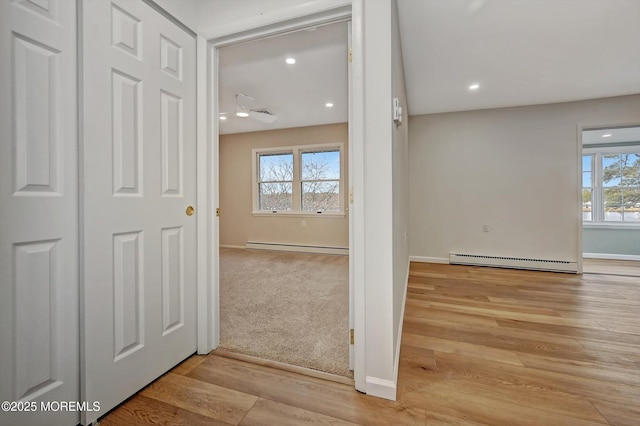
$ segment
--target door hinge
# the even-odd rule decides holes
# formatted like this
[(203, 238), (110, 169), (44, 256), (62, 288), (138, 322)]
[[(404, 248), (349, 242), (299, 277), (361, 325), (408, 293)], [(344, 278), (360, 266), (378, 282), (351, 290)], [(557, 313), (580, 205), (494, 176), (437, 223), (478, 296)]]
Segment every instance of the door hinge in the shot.
[(352, 204), (353, 204), (354, 197), (353, 192), (353, 188), (351, 188), (349, 194), (349, 203)]
[(351, 63), (352, 63), (353, 55), (352, 49), (351, 46), (348, 50), (348, 62)]
[(354, 329), (350, 329), (350, 344), (353, 345), (354, 345)]
[(216, 208), (216, 216), (219, 217), (220, 215), (220, 208)]

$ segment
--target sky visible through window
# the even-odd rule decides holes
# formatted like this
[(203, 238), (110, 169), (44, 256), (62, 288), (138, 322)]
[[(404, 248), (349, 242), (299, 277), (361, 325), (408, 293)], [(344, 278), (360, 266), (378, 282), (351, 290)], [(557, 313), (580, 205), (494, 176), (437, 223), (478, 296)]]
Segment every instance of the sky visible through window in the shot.
[[(340, 151), (322, 151), (318, 152), (302, 152), (302, 180), (323, 179), (340, 179)], [(321, 175), (315, 174), (311, 172), (311, 165), (322, 166), (322, 171)]]

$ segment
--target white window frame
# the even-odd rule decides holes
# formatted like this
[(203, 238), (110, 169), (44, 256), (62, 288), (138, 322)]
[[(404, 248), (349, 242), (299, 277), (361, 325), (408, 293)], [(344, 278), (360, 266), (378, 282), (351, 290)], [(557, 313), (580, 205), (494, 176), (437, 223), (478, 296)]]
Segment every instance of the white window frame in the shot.
[[(333, 143), (287, 146), (268, 148), (256, 148), (252, 150), (252, 216), (278, 216), (301, 217), (328, 217), (339, 218), (345, 216), (345, 173), (344, 144), (342, 141)], [(302, 153), (328, 151), (332, 151), (337, 149), (340, 154), (339, 202), (340, 202), (339, 212), (314, 212), (302, 211), (302, 188), (301, 169)], [(259, 161), (260, 155), (269, 154), (293, 154), (293, 160), (292, 211), (268, 211), (259, 209)]]
[[(583, 220), (583, 225), (587, 227), (618, 228), (640, 228), (640, 222), (608, 221), (604, 221), (604, 192), (603, 179), (602, 156), (609, 154), (635, 154), (640, 153), (640, 143), (636, 145), (613, 146), (606, 146), (590, 147), (584, 144), (581, 160), (583, 155), (593, 155), (592, 166), (592, 189), (591, 206), (592, 220)], [(581, 185), (581, 190), (586, 188)]]

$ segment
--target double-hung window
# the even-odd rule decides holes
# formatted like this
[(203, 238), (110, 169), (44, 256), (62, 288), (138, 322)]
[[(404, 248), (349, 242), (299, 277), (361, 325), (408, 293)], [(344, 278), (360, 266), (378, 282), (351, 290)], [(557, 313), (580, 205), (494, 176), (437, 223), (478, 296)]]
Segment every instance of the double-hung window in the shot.
[(587, 223), (631, 223), (640, 224), (640, 145), (609, 146), (590, 148), (585, 144), (582, 160), (583, 210), (583, 220)]
[(343, 144), (331, 144), (283, 147), (271, 149), (254, 149), (252, 153), (254, 168), (254, 214), (309, 214), (313, 215), (324, 214), (343, 214)]

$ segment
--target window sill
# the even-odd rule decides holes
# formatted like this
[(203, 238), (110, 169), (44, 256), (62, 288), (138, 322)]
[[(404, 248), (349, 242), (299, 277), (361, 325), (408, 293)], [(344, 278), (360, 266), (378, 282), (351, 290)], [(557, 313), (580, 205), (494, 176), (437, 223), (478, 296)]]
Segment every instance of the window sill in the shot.
[(317, 213), (290, 212), (272, 212), (254, 211), (251, 216), (262, 217), (272, 217), (309, 218), (325, 218), (338, 219), (343, 218), (347, 215), (346, 212)]
[(640, 223), (628, 223), (612, 222), (608, 223), (604, 222), (598, 222), (594, 223), (585, 221), (583, 224), (583, 228), (596, 229), (608, 229), (631, 230), (640, 230)]

